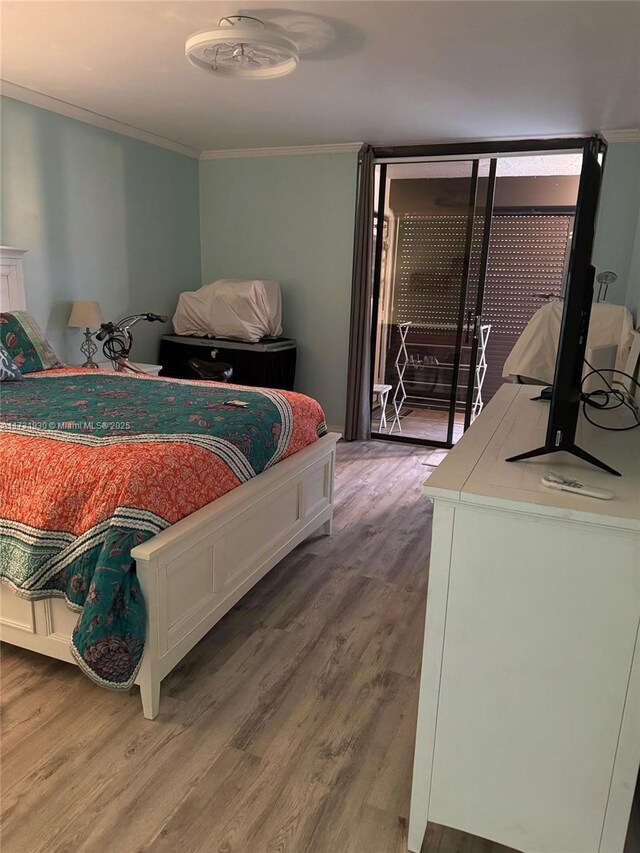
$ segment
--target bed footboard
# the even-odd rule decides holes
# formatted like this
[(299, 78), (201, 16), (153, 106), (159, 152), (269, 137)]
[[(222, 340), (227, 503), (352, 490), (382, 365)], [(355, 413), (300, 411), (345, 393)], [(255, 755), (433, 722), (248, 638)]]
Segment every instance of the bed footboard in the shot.
[[(132, 553), (147, 606), (148, 619), (144, 657), (136, 682), (140, 687), (144, 716), (153, 720), (159, 711), (161, 681), (234, 604), (277, 563), (307, 537), (321, 528), (326, 535), (331, 533), (335, 449), (339, 434), (329, 434), (135, 548)], [(21, 599), (7, 586), (0, 587), (0, 638), (25, 648), (73, 662), (67, 643), (77, 616), (59, 599), (31, 602)]]

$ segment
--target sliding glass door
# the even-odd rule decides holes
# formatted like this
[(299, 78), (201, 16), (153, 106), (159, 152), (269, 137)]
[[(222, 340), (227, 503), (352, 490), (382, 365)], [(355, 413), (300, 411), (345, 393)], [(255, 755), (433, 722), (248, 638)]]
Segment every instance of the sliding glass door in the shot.
[(372, 431), (375, 435), (408, 438), (433, 445), (452, 446), (481, 406), (477, 377), (482, 370), (486, 333), (482, 319), (483, 290), (486, 273), (495, 181), (496, 161), (489, 159), (454, 159), (448, 161), (384, 163), (377, 166), (377, 190), (373, 312)]
[(454, 444), (502, 384), (504, 362), (531, 317), (562, 296), (577, 200), (584, 139), (565, 141), (517, 142), (509, 153), (497, 153), (494, 144), (485, 144), (486, 155), (471, 152), (463, 145), (447, 153), (441, 145), (412, 158), (407, 150), (377, 149), (375, 200), (375, 247), (372, 339), (372, 434), (377, 437), (448, 447)]

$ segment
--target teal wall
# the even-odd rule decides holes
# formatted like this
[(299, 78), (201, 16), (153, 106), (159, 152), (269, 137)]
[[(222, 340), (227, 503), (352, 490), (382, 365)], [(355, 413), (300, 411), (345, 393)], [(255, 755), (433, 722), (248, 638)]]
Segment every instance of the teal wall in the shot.
[(297, 389), (316, 397), (323, 405), (328, 423), (344, 425), (357, 159), (355, 154), (219, 159), (200, 162), (200, 188), (202, 275), (204, 283), (220, 278), (273, 279), (280, 281), (283, 295), (283, 334), (296, 338), (298, 345)]
[[(640, 262), (637, 258), (640, 247), (636, 236), (639, 224), (640, 208), (640, 142), (610, 143), (606, 156), (593, 255), (593, 262), (598, 271), (613, 270), (618, 274), (618, 281), (609, 288), (608, 301), (618, 304), (627, 304), (630, 309), (637, 312), (640, 307)], [(640, 315), (636, 314), (636, 321), (640, 323)]]
[[(116, 319), (135, 310), (173, 314), (178, 293), (222, 277), (277, 279), (282, 285), (284, 333), (298, 340), (297, 388), (320, 399), (330, 424), (344, 424), (357, 154), (218, 159), (202, 162), (4, 97), (1, 102), (0, 205), (0, 243), (29, 249), (24, 261), (28, 304), (63, 360), (78, 363), (81, 332), (66, 328), (71, 302), (77, 298), (99, 300), (106, 318)], [(612, 143), (608, 150), (593, 254), (597, 270), (614, 269), (620, 280), (610, 289), (609, 300), (628, 305), (640, 323), (640, 143)], [(138, 325), (133, 358), (155, 362), (161, 326)]]
[[(81, 332), (65, 328), (73, 299), (97, 299), (106, 318), (115, 319), (138, 310), (172, 314), (180, 291), (200, 285), (198, 162), (191, 158), (7, 98), (1, 100), (0, 207), (0, 243), (29, 250), (24, 260), (28, 307), (46, 331), (60, 358), (71, 363), (80, 363)], [(136, 326), (133, 357), (142, 361), (157, 361), (159, 334), (172, 328), (147, 323)]]

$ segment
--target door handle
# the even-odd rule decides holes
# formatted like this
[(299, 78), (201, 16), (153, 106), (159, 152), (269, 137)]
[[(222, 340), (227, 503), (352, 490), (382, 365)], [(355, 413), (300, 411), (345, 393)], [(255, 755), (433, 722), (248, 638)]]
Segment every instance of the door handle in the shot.
[(478, 314), (475, 319), (474, 336), (473, 334), (474, 339), (479, 340), (480, 333), (480, 329), (482, 324), (482, 315)]

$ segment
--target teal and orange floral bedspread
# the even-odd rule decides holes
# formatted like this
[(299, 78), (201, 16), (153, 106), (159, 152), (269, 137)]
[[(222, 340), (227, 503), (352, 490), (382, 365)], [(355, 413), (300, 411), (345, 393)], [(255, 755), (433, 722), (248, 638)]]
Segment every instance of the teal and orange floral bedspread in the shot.
[[(0, 578), (20, 595), (32, 599), (60, 596), (80, 614), (72, 638), (72, 653), (84, 672), (103, 686), (126, 690), (133, 684), (142, 659), (145, 637), (145, 606), (131, 557), (131, 548), (313, 442), (327, 430), (319, 403), (301, 394), (231, 385), (67, 368), (31, 374), (18, 383), (3, 383), (0, 404)], [(231, 400), (247, 402), (247, 408), (229, 406)]]

